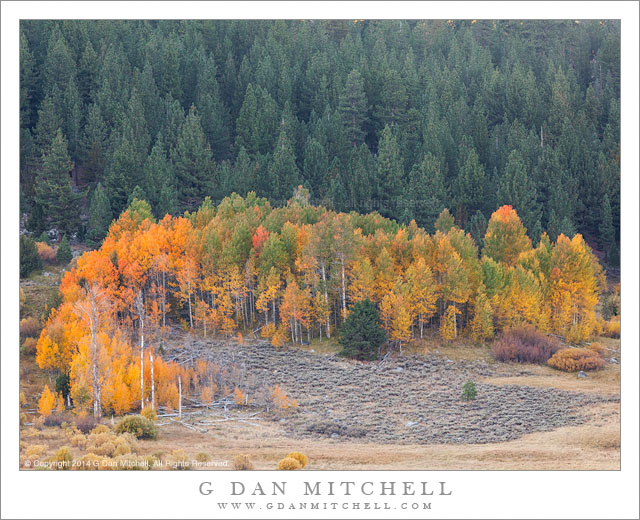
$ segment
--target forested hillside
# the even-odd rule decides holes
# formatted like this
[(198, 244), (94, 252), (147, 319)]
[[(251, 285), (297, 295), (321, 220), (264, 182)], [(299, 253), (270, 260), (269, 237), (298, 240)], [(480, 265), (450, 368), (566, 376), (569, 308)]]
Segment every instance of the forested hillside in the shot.
[(22, 21), (20, 40), (21, 201), (30, 232), (53, 229), (98, 243), (106, 236), (109, 224), (135, 197), (149, 201), (156, 218), (197, 208), (207, 195), (217, 202), (234, 192), (244, 196), (252, 190), (276, 206), (284, 205), (299, 184), (310, 190), (311, 200), (338, 211), (378, 212), (406, 224), (412, 220), (432, 233), (437, 216), (447, 206), (458, 224), (481, 243), (490, 214), (503, 204), (514, 206), (535, 246), (544, 229), (553, 242), (559, 234), (582, 233), (590, 244), (606, 252), (608, 264), (617, 264), (620, 208), (620, 27), (616, 21), (197, 21)]

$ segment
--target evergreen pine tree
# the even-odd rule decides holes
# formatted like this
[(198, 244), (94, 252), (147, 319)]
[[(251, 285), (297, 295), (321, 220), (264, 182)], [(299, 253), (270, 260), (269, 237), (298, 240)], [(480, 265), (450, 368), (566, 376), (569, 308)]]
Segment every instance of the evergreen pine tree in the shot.
[(200, 119), (194, 106), (192, 106), (182, 126), (176, 145), (172, 150), (171, 154), (177, 181), (180, 201), (184, 206), (188, 206), (195, 202), (196, 204), (213, 191), (213, 170), (214, 166), (212, 153), (201, 126)]
[(176, 196), (175, 177), (172, 164), (168, 161), (164, 147), (163, 137), (160, 133), (152, 150), (145, 163), (144, 169), (145, 181), (144, 186), (148, 201), (152, 207), (155, 216), (161, 218), (168, 213), (173, 214), (175, 210), (177, 202)]
[(78, 202), (81, 196), (73, 192), (69, 173), (73, 169), (73, 164), (70, 159), (67, 148), (67, 142), (59, 128), (55, 137), (42, 158), (42, 167), (37, 180), (35, 201), (42, 209), (46, 222), (57, 229), (59, 233), (72, 233), (78, 230), (80, 222)]
[(339, 355), (360, 360), (375, 360), (379, 355), (379, 349), (386, 340), (386, 333), (382, 327), (378, 311), (374, 304), (368, 298), (355, 304), (349, 309), (349, 313), (340, 330), (339, 343), (343, 348)]
[[(607, 261), (615, 266), (618, 264), (612, 261), (612, 256), (617, 257), (619, 256), (617, 249), (615, 237), (615, 230), (613, 226), (610, 202), (608, 194), (605, 194), (602, 202), (601, 216), (599, 230), (601, 247), (605, 252)], [(619, 257), (613, 259), (619, 261)]]
[(428, 151), (420, 162), (415, 164), (411, 170), (409, 176), (407, 198), (413, 210), (412, 214), (419, 226), (423, 227), (429, 232), (433, 232), (436, 219), (444, 208), (447, 197), (442, 166), (439, 160)]
[(233, 176), (235, 180), (237, 190), (240, 195), (244, 196), (251, 191), (255, 191), (257, 179), (256, 178), (256, 164), (252, 162), (245, 148), (241, 147), (237, 155), (233, 168)]
[(51, 96), (47, 95), (43, 100), (38, 111), (38, 120), (35, 131), (35, 142), (39, 151), (39, 155), (45, 152), (47, 148), (54, 139), (58, 130), (62, 128), (63, 120), (59, 115)]
[(114, 151), (108, 170), (105, 177), (105, 186), (111, 206), (114, 215), (118, 215), (125, 209), (129, 194), (133, 186), (133, 182), (138, 175), (134, 149), (127, 135), (123, 135), (118, 146)]
[(59, 264), (65, 266), (72, 260), (73, 256), (72, 251), (65, 235), (63, 237), (58, 247), (56, 254), (56, 259)]
[(377, 198), (381, 208), (381, 214), (391, 218), (398, 217), (396, 209), (396, 205), (401, 192), (401, 187), (404, 177), (403, 165), (395, 136), (393, 135), (389, 126), (385, 126), (381, 134), (378, 148), (377, 161)]
[(257, 101), (253, 86), (250, 82), (247, 86), (244, 98), (236, 123), (236, 131), (235, 148), (239, 151), (243, 146), (249, 154), (253, 155), (257, 153), (259, 149), (259, 142), (257, 134), (256, 122), (257, 114)]
[(135, 200), (142, 201), (146, 201), (146, 196), (144, 190), (138, 185), (136, 185), (130, 194), (127, 201), (127, 206), (130, 206), (133, 202)]
[(484, 167), (480, 162), (477, 153), (471, 144), (465, 140), (466, 144), (462, 146), (463, 150), (461, 155), (462, 161), (458, 170), (458, 174), (455, 191), (453, 195), (457, 203), (456, 215), (461, 225), (465, 226), (468, 216), (476, 210), (482, 209), (486, 202), (485, 192), (487, 181)]
[(87, 237), (92, 243), (97, 245), (106, 236), (113, 217), (109, 200), (106, 192), (101, 183), (97, 183), (92, 195), (89, 207), (89, 228)]
[(272, 192), (272, 197), (276, 200), (277, 204), (285, 204), (288, 199), (292, 196), (293, 190), (300, 182), (298, 169), (296, 165), (294, 151), (285, 131), (282, 129), (269, 167), (269, 177), (273, 183)]
[(485, 235), (488, 223), (486, 218), (482, 212), (476, 211), (468, 221), (467, 224), (467, 230), (474, 240), (476, 245), (480, 250), (483, 246), (483, 238)]
[(500, 205), (511, 205), (516, 210), (524, 225), (528, 230), (532, 230), (539, 219), (539, 209), (536, 198), (536, 188), (532, 178), (527, 171), (526, 165), (521, 155), (517, 150), (513, 150), (508, 157), (504, 172), (498, 190), (498, 200)]
[(35, 99), (37, 92), (37, 71), (34, 57), (30, 50), (28, 41), (23, 31), (20, 32), (20, 45), (19, 49), (20, 57), (20, 124), (21, 128), (31, 128), (34, 120), (35, 112)]
[(20, 277), (22, 278), (27, 277), (34, 271), (42, 269), (42, 261), (38, 253), (37, 247), (34, 241), (25, 235), (20, 233)]
[(364, 142), (366, 134), (365, 127), (368, 120), (368, 105), (362, 77), (358, 70), (354, 69), (349, 74), (339, 100), (339, 112), (350, 142), (351, 146), (358, 146)]

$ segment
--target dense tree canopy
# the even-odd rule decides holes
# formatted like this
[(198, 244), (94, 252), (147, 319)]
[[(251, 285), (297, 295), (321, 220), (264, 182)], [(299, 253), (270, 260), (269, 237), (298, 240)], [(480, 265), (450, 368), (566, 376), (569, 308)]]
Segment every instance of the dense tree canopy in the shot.
[[(109, 211), (118, 216), (136, 185), (142, 187), (156, 215), (196, 208), (208, 195), (218, 201), (235, 191), (244, 196), (251, 190), (277, 204), (284, 204), (296, 184), (303, 184), (315, 202), (340, 211), (377, 209), (385, 216), (431, 230), (442, 208), (450, 207), (458, 225), (478, 236), (478, 227), (501, 203), (514, 206), (535, 244), (540, 231), (547, 230), (551, 238), (576, 231), (606, 250), (608, 259), (617, 257), (620, 223), (620, 26), (618, 21), (397, 21), (241, 21), (58, 21), (26, 20), (21, 22), (20, 51), (21, 197), (33, 232), (52, 226), (69, 235), (79, 230), (80, 196), (98, 212), (88, 227), (96, 239), (103, 234)], [(77, 194), (63, 177), (74, 165), (74, 187), (91, 187)], [(99, 183), (104, 188), (95, 199), (93, 187)]]

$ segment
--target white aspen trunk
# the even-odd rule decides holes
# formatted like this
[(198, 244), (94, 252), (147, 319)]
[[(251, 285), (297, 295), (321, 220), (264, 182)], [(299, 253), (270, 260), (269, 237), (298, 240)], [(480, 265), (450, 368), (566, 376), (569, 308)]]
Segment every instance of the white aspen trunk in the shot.
[[(324, 298), (328, 309), (328, 295), (326, 283), (326, 275), (325, 266), (323, 262), (321, 266), (322, 275), (324, 290)], [(330, 317), (328, 314), (327, 318), (326, 327), (326, 332), (327, 338), (331, 338), (330, 323)]]
[(151, 406), (152, 410), (155, 410), (155, 391), (154, 370), (154, 366), (153, 355), (151, 351), (149, 354), (150, 365), (151, 385)]
[(97, 340), (96, 336), (97, 332), (97, 316), (95, 294), (91, 293), (91, 318), (90, 323), (92, 347), (92, 376), (93, 398), (94, 417), (98, 419), (101, 415), (101, 391), (98, 370)]
[(189, 283), (188, 305), (189, 312), (190, 326), (191, 330), (193, 327), (192, 311), (191, 302), (190, 295), (191, 297), (190, 285)]
[(140, 392), (141, 410), (144, 409), (144, 317), (144, 305), (142, 291), (139, 290), (135, 303), (139, 318), (140, 326)]
[(272, 307), (273, 321), (274, 327), (276, 324), (276, 310), (275, 297), (272, 301)]
[(344, 255), (342, 255), (340, 261), (341, 259), (341, 275), (342, 281), (341, 279), (342, 287), (342, 309), (343, 319), (346, 319), (346, 297), (345, 276)]
[[(144, 335), (141, 331), (140, 348), (140, 387), (141, 395), (140, 400), (141, 398), (141, 410), (144, 409)], [(141, 327), (143, 327), (142, 322), (141, 323)]]
[(179, 414), (179, 418), (181, 418), (182, 414), (182, 393), (181, 376), (179, 376), (178, 379), (179, 400), (179, 411), (178, 409)]
[(454, 314), (453, 318), (454, 326), (454, 338), (457, 338), (457, 318), (456, 307), (455, 302), (453, 302)]
[(166, 327), (166, 283), (165, 278), (166, 276), (164, 270), (162, 273), (163, 298), (162, 307), (162, 316), (163, 328)]

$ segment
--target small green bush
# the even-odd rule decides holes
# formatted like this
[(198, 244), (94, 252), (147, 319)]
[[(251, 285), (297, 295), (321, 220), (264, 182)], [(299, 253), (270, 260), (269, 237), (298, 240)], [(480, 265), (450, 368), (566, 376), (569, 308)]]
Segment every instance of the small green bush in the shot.
[(63, 237), (57, 250), (56, 257), (58, 263), (62, 265), (66, 265), (73, 259), (73, 254), (65, 234)]
[(464, 384), (461, 399), (465, 401), (470, 401), (475, 399), (477, 395), (477, 390), (474, 382), (469, 380)]
[(132, 433), (136, 438), (149, 439), (153, 439), (157, 438), (158, 431), (154, 422), (146, 418), (139, 415), (134, 416), (129, 416), (122, 419), (116, 426), (115, 431), (118, 433)]

